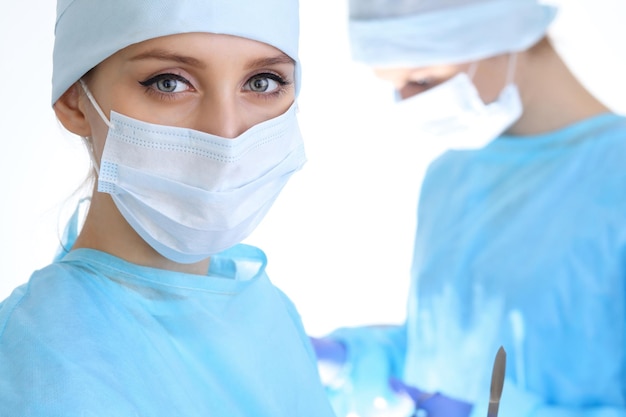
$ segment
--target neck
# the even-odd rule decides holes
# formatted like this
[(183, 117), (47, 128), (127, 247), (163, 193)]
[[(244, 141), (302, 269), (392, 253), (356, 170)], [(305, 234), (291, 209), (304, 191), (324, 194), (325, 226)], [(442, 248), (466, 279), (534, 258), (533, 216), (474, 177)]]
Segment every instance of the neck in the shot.
[(576, 78), (567, 67), (547, 39), (545, 39), (529, 50), (519, 54), (516, 81), (519, 88), (524, 110), (522, 117), (506, 132), (512, 135), (535, 135), (549, 132), (609, 111), (607, 107), (594, 97)]
[(143, 240), (126, 221), (118, 210), (110, 195), (98, 192), (94, 189), (88, 213), (81, 231), (72, 249), (83, 248), (88, 248), (105, 252), (135, 264), (154, 268), (199, 275), (206, 275), (209, 264), (209, 259), (190, 264), (182, 264), (174, 262), (162, 256)]

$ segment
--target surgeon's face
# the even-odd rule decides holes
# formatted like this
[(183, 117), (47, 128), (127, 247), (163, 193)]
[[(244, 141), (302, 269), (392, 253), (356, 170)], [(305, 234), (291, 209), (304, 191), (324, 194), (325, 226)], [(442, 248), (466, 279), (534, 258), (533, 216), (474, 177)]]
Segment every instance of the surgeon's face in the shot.
[(403, 100), (430, 89), (446, 81), (461, 72), (466, 72), (470, 75), (484, 102), (489, 103), (495, 100), (505, 85), (508, 68), (508, 55), (504, 55), (469, 63), (412, 68), (373, 68), (376, 76), (391, 83)]
[[(85, 80), (105, 115), (109, 116), (111, 110), (133, 118), (152, 123), (193, 129), (229, 138), (235, 138), (254, 125), (284, 113), (294, 101), (294, 61), (279, 50), (269, 45), (240, 37), (202, 33), (190, 33), (162, 37), (132, 45), (118, 52), (97, 66)], [(92, 129), (91, 136), (95, 139), (96, 156), (98, 160), (103, 148), (107, 127), (84, 96), (82, 101)]]

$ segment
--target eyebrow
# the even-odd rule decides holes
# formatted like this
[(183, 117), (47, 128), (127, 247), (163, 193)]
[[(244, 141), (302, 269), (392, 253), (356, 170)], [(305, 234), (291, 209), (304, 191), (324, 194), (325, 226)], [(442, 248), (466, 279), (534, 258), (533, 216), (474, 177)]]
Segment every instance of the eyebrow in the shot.
[(176, 62), (204, 69), (206, 66), (203, 62), (195, 58), (187, 56), (180, 55), (161, 49), (154, 49), (139, 54), (134, 56), (129, 59), (132, 61), (147, 59), (157, 59), (159, 60)]
[(281, 54), (273, 57), (262, 58), (254, 60), (250, 62), (246, 65), (246, 69), (253, 69), (262, 67), (266, 67), (281, 64), (290, 64), (295, 65), (295, 60), (283, 53), (279, 53)]
[[(176, 62), (196, 67), (202, 69), (206, 68), (206, 65), (201, 61), (192, 57), (180, 55), (161, 49), (154, 49), (139, 54), (132, 57), (129, 59), (132, 61), (147, 59), (155, 59)], [(282, 64), (290, 64), (295, 65), (296, 61), (284, 53), (280, 53), (279, 55), (272, 57), (266, 57), (254, 60), (245, 65), (247, 69), (252, 69)]]

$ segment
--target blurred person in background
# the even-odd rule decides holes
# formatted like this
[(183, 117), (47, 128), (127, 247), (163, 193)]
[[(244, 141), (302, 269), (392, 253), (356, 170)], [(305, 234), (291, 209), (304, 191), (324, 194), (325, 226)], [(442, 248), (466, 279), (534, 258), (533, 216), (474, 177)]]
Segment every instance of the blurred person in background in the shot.
[(555, 50), (546, 33), (558, 10), (535, 0), (349, 0), (349, 32), (353, 59), (371, 67), (376, 75), (392, 84), (398, 100), (394, 117), (383, 122), (402, 127), (416, 141), (415, 149), (437, 147), (439, 155), (429, 166), (421, 186), (407, 316), (404, 324), (341, 328), (324, 337), (312, 339), (329, 396), (339, 416), (412, 415), (416, 408), (429, 416), (486, 416), (493, 358), (500, 345), (507, 351), (507, 369), (499, 415), (510, 417), (551, 416), (626, 416), (626, 118), (612, 112), (578, 81)]

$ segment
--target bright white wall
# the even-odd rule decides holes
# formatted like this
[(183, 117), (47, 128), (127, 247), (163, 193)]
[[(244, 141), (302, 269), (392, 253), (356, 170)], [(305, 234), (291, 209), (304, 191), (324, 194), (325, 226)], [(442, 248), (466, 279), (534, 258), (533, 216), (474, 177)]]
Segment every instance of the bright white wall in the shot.
[[(300, 118), (309, 160), (304, 169), (295, 175), (264, 222), (247, 241), (262, 247), (268, 255), (270, 276), (295, 302), (310, 333), (321, 334), (341, 325), (400, 322), (404, 315), (415, 219), (416, 198), (427, 154), (408, 141), (401, 141), (370, 122), (375, 119), (376, 105), (389, 97), (386, 86), (375, 80), (367, 70), (352, 63), (348, 55), (345, 0), (301, 0), (302, 18), (301, 58), (304, 68)], [(0, 154), (3, 199), (0, 223), (0, 300), (6, 297), (14, 287), (26, 281), (33, 270), (48, 264), (57, 246), (58, 228), (68, 214), (67, 208), (59, 214), (63, 203), (80, 184), (88, 170), (88, 159), (79, 140), (60, 131), (49, 104), (54, 3), (48, 0), (35, 0), (28, 2), (7, 2), (0, 17), (0, 78), (3, 82), (0, 97), (0, 123), (4, 147)], [(558, 46), (575, 71), (591, 90), (615, 110), (626, 114), (625, 49), (621, 40), (626, 39), (626, 3), (622, 0), (559, 0), (563, 8), (552, 32)]]

